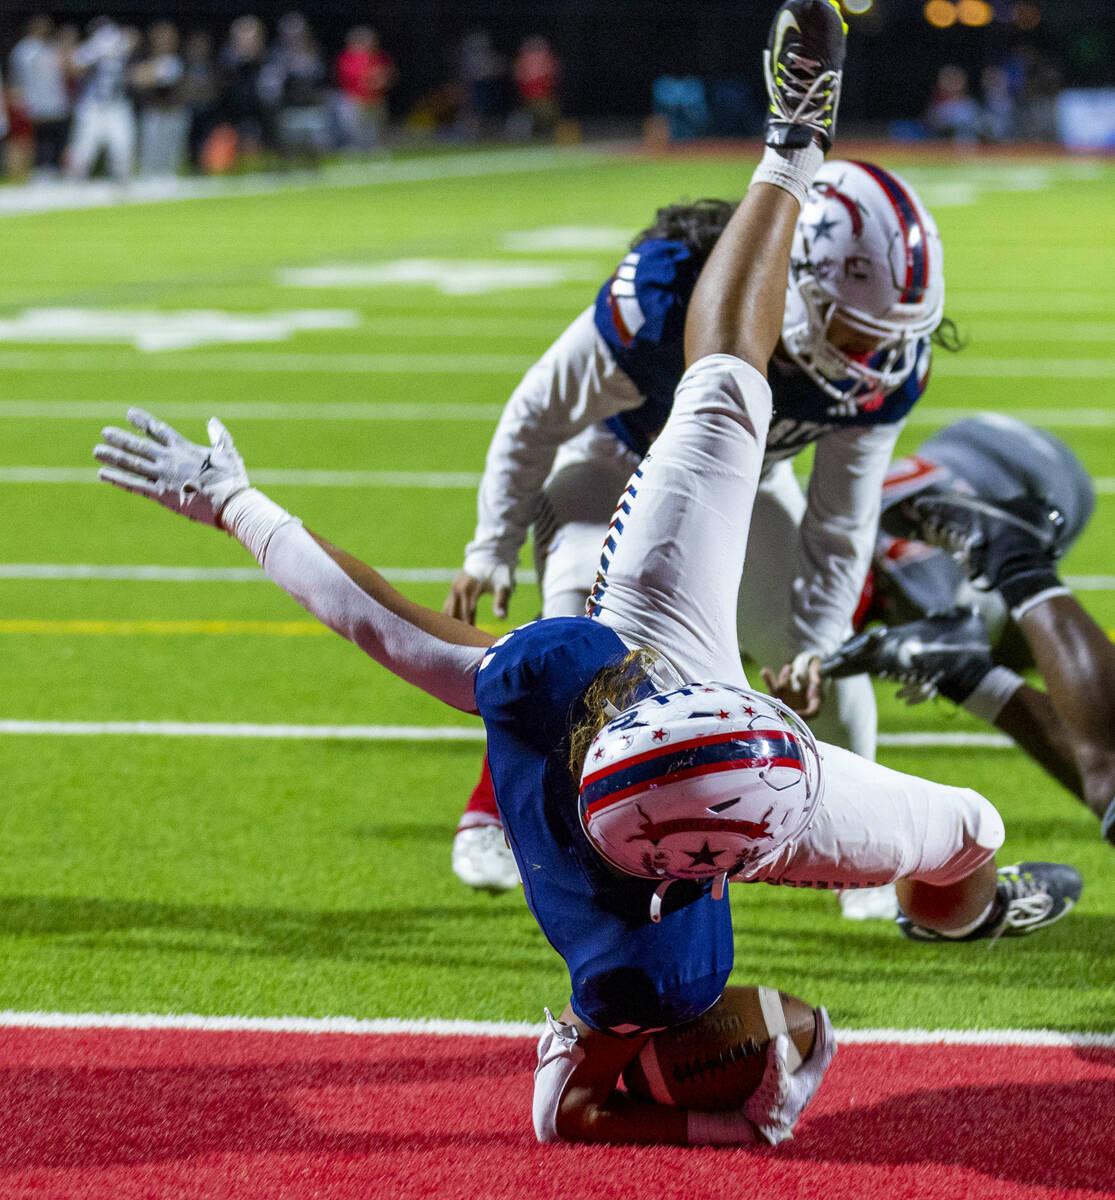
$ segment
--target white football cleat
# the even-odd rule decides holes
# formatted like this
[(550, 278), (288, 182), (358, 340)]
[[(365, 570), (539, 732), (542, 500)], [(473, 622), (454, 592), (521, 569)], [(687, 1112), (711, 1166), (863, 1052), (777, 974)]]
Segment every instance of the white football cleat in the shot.
[(507, 844), (502, 826), (493, 822), (467, 827), (458, 831), (454, 837), (452, 851), (452, 868), (457, 877), (471, 889), (499, 893), (517, 888), (521, 881), (516, 862)]
[(895, 888), (892, 883), (875, 888), (855, 888), (842, 890), (837, 893), (843, 918), (854, 920), (894, 920), (900, 911)]

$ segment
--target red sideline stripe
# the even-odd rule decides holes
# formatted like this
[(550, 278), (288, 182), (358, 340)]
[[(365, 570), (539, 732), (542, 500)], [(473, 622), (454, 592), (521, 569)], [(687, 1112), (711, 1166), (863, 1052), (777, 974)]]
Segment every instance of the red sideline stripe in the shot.
[[(677, 754), (695, 746), (717, 744), (732, 740), (747, 741), (759, 738), (784, 738), (796, 743), (797, 737), (788, 729), (774, 730), (745, 730), (694, 738), (678, 743), (665, 743), (640, 755), (624, 759), (621, 766), (625, 769), (660, 756)], [(616, 770), (615, 764), (586, 776), (582, 781), (581, 790)]]
[(388, 1200), (596, 1200), (690, 1200), (740, 1189), (765, 1199), (885, 1200), (1059, 1200), (1110, 1197), (1115, 1173), (1115, 1142), (1108, 1127), (1115, 1091), (1115, 1050), (1008, 1046), (844, 1044), (793, 1142), (762, 1153), (730, 1149), (537, 1145), (530, 1120), (534, 1039), (514, 1038), (3, 1028), (0, 1035), (6, 1085), (0, 1095), (0, 1196), (119, 1200), (188, 1197), (192, 1200)]
[[(754, 766), (760, 764), (778, 767), (789, 767), (802, 770), (802, 763), (797, 759), (760, 757), (734, 760), (701, 765), (654, 778), (654, 786), (658, 788), (673, 783), (713, 773)], [(647, 782), (643, 781), (604, 796), (588, 805), (585, 811), (586, 819), (590, 820), (601, 810), (632, 795), (647, 792)]]

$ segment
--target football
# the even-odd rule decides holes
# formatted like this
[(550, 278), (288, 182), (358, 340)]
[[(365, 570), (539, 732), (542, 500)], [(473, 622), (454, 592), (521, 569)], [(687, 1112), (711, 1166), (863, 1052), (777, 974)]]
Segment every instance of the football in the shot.
[(787, 1033), (791, 1040), (790, 1065), (793, 1070), (811, 1052), (815, 1032), (813, 1008), (802, 1000), (768, 987), (728, 987), (718, 1003), (696, 1020), (652, 1034), (623, 1072), (623, 1080), (630, 1095), (664, 1105), (707, 1110), (738, 1109), (758, 1087), (765, 1069), (767, 1044), (779, 1033)]

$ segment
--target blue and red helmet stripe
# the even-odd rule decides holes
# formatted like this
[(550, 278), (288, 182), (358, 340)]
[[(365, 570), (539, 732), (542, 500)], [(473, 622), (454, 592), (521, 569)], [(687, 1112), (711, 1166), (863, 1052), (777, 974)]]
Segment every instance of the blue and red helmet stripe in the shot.
[(652, 786), (661, 786), (709, 774), (736, 769), (759, 767), (784, 767), (804, 769), (803, 755), (797, 737), (785, 729), (735, 731), (709, 737), (696, 738), (670, 746), (665, 746), (628, 758), (584, 777), (581, 788), (581, 808), (587, 820), (607, 806), (631, 795), (642, 793)]
[(900, 299), (900, 303), (916, 303), (921, 299), (929, 285), (929, 252), (926, 229), (915, 202), (897, 178), (889, 172), (871, 163), (858, 161), (854, 164), (871, 176), (879, 185), (888, 198), (897, 215), (904, 243), (906, 262), (906, 270), (903, 293)]

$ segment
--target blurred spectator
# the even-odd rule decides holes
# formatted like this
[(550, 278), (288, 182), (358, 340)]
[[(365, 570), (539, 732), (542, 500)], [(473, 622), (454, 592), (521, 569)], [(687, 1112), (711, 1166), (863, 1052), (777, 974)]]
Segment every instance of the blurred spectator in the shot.
[(0, 108), (6, 109), (6, 138), (0, 133), (0, 142), (3, 148), (0, 175), (6, 175), (14, 179), (24, 179), (32, 169), (34, 144), (32, 123), (21, 105), (18, 91), (10, 86), (6, 92), (0, 80)]
[(0, 142), (8, 136), (10, 129), (10, 124), (5, 99), (5, 95), (2, 75), (0, 75)]
[(981, 72), (981, 90), (983, 99), (980, 132), (982, 140), (995, 143), (1008, 141), (1013, 137), (1015, 105), (1007, 72), (1000, 66), (988, 66)]
[(552, 136), (560, 117), (558, 94), (560, 63), (546, 38), (534, 35), (523, 42), (513, 62), (512, 72), (519, 106), (509, 122), (509, 132), (523, 136)]
[(110, 173), (118, 181), (125, 181), (131, 176), (135, 152), (136, 132), (135, 114), (126, 90), (127, 65), (137, 40), (135, 31), (122, 28), (106, 17), (97, 17), (88, 26), (89, 36), (74, 49), (70, 62), (81, 79), (81, 91), (75, 109), (71, 140), (67, 152), (67, 171), (74, 179), (88, 178), (102, 152), (106, 152)]
[(709, 131), (710, 116), (704, 82), (697, 76), (684, 77), (662, 76), (654, 81), (652, 92), (654, 113), (656, 117), (666, 122), (668, 141), (685, 140), (705, 136)]
[(377, 31), (363, 25), (349, 29), (344, 48), (337, 58), (335, 68), (339, 91), (338, 116), (344, 144), (349, 147), (364, 150), (371, 148), (381, 140), (387, 121), (387, 93), (396, 81), (397, 74), (393, 59), (381, 48)]
[(296, 11), (281, 17), (278, 27), (278, 39), (268, 55), (260, 76), (260, 93), (265, 103), (278, 109), (278, 146), (284, 160), (315, 163), (329, 143), (329, 116), (325, 101), (326, 69), (314, 36), (304, 16)]
[(132, 68), (130, 79), (140, 109), (139, 128), (139, 174), (148, 177), (173, 177), (179, 173), (185, 160), (188, 114), (182, 93), (184, 66), (178, 52), (179, 36), (177, 28), (170, 21), (159, 21), (148, 32), (148, 52)]
[(276, 121), (276, 105), (265, 102), (260, 85), (266, 50), (266, 34), (262, 22), (253, 15), (243, 15), (233, 21), (218, 57), (220, 96), (218, 107), (218, 126), (213, 130), (202, 156), (207, 170), (227, 170), (239, 154), (277, 148)]
[(187, 147), (189, 163), (195, 169), (201, 168), (201, 149), (214, 130), (217, 120), (217, 105), (219, 94), (218, 79), (213, 57), (212, 38), (204, 30), (195, 30), (186, 37), (183, 48), (183, 71), (180, 87), (181, 100), (187, 114)]
[(1058, 63), (1032, 50), (1027, 62), (1027, 69), (1019, 99), (1018, 122), (1020, 136), (1027, 141), (1052, 142), (1057, 139), (1056, 108), (1058, 95), (1062, 86), (1062, 75)]
[(466, 36), (461, 45), (459, 54), (458, 77), (461, 91), (461, 110), (458, 120), (458, 128), (461, 135), (471, 140), (492, 135), (506, 108), (505, 100), (506, 60), (494, 49), (489, 33), (477, 29)]
[(926, 115), (926, 123), (932, 135), (963, 143), (976, 142), (979, 133), (981, 117), (980, 106), (970, 93), (967, 73), (961, 66), (950, 64), (939, 69), (935, 88)]
[(10, 81), (16, 101), (30, 123), (33, 146), (33, 169), (36, 175), (44, 176), (59, 172), (69, 127), (70, 104), (61, 45), (54, 35), (50, 17), (39, 13), (29, 20), (25, 36), (13, 48), (10, 58)]

